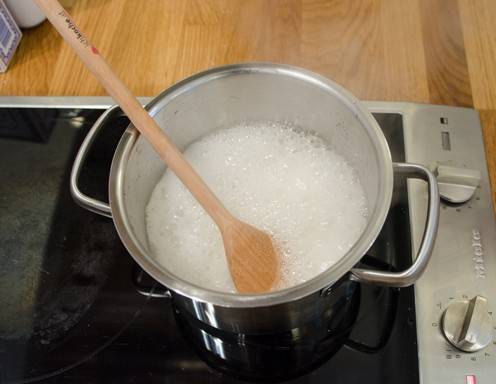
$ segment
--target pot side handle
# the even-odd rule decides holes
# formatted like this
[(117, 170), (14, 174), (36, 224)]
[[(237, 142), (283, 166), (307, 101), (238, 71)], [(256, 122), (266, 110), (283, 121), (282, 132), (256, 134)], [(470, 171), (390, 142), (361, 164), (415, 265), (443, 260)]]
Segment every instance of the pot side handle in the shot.
[(429, 261), (434, 245), (438, 227), (440, 200), (436, 178), (433, 173), (425, 167), (421, 165), (410, 163), (393, 163), (393, 168), (395, 172), (403, 173), (408, 177), (418, 178), (427, 181), (428, 187), (428, 212), (426, 225), (420, 246), (414, 262), (408, 269), (400, 272), (384, 272), (373, 270), (361, 269), (355, 268), (351, 270), (351, 279), (359, 282), (394, 287), (403, 287), (411, 285), (421, 276)]
[(98, 200), (87, 195), (80, 190), (78, 184), (79, 177), (82, 167), (93, 142), (97, 136), (100, 130), (105, 124), (108, 119), (117, 113), (121, 113), (119, 106), (113, 106), (105, 111), (97, 120), (92, 127), (83, 141), (75, 158), (71, 172), (70, 181), (70, 188), (71, 194), (76, 203), (82, 207), (97, 214), (108, 217), (112, 217), (111, 213), (111, 209), (108, 203)]

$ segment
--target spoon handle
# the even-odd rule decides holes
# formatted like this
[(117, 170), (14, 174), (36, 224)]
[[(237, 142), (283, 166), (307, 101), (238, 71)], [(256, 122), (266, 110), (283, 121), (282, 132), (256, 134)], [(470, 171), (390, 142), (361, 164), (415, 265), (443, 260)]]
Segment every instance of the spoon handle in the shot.
[(100, 83), (119, 105), (134, 125), (144, 136), (167, 165), (173, 171), (221, 229), (234, 219), (223, 205), (192, 167), (179, 150), (161, 129), (155, 121), (144, 109), (128, 88), (117, 76), (95, 47), (67, 13), (57, 0), (35, 0), (36, 3), (45, 14), (50, 22), (76, 53), (84, 64), (94, 75)]

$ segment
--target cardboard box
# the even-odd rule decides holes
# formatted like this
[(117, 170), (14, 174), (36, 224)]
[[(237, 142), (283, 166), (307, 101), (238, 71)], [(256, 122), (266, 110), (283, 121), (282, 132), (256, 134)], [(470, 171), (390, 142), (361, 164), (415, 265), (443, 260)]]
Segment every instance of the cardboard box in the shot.
[(22, 33), (2, 0), (0, 0), (0, 72), (5, 72), (9, 64), (22, 37)]

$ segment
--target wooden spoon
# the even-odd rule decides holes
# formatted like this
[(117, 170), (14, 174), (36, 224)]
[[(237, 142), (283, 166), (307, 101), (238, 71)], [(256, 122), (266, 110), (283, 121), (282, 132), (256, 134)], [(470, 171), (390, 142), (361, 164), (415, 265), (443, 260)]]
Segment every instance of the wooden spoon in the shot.
[(116, 101), (134, 125), (149, 142), (167, 165), (173, 171), (215, 222), (222, 234), (226, 256), (234, 283), (239, 292), (246, 293), (262, 293), (270, 290), (279, 279), (279, 256), (270, 236), (266, 233), (243, 222), (231, 215), (182, 155), (178, 149), (143, 108), (127, 87), (124, 85), (70, 16), (56, 0), (34, 0), (52, 24), (77, 54), (84, 64), (95, 76), (100, 83)]

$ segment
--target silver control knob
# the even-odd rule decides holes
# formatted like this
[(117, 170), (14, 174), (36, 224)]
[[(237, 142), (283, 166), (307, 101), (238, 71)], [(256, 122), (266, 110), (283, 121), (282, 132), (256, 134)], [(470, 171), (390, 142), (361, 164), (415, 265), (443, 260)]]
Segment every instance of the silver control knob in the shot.
[(492, 317), (488, 314), (487, 299), (481, 296), (476, 296), (470, 300), (457, 301), (449, 305), (443, 314), (441, 326), (446, 339), (454, 346), (459, 349), (466, 352), (475, 352), (480, 350), (487, 346), (491, 341), (492, 337)]
[(437, 179), (440, 196), (445, 200), (452, 203), (463, 203), (471, 199), (480, 183), (481, 177), (480, 171), (471, 169), (454, 167), (450, 166), (440, 165), (437, 168)]

